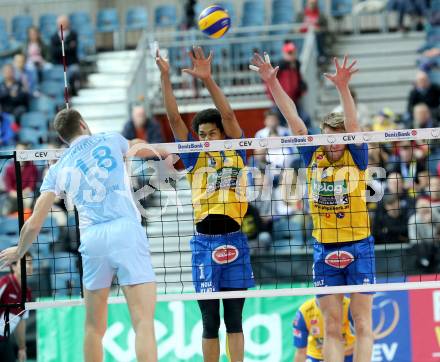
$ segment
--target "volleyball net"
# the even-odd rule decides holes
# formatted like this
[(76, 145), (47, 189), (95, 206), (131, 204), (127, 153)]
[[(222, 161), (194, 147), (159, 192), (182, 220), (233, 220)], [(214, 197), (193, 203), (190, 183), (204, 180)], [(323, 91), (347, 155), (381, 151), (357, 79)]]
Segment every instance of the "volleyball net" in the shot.
[[(169, 151), (170, 155), (165, 161), (159, 157), (149, 159), (127, 158), (126, 165), (131, 181), (132, 193), (150, 244), (153, 265), (156, 273), (159, 300), (178, 300), (247, 297), (284, 296), (412, 289), (440, 287), (440, 180), (437, 172), (440, 159), (440, 128), (377, 132), (239, 139), (203, 142), (166, 143), (147, 147)], [(194, 237), (197, 211), (205, 203), (213, 202), (211, 196), (220, 189), (223, 197), (215, 199), (217, 204), (239, 206), (242, 230), (247, 236), (251, 261), (256, 287), (245, 291), (194, 293), (193, 276), (203, 278), (203, 271), (192, 274), (190, 239)], [(26, 303), (26, 309), (82, 304), (81, 259), (78, 250), (80, 239), (77, 213), (68, 199), (58, 199), (31, 249), (34, 270), (23, 275), (32, 290), (36, 302)], [(360, 253), (355, 258), (375, 258), (377, 284), (352, 285), (333, 287), (316, 287), (313, 283), (313, 255), (314, 245), (313, 220), (317, 213), (335, 220), (333, 226), (322, 225), (321, 229), (339, 239), (348, 223), (353, 223), (375, 238), (374, 255)], [(24, 222), (29, 216), (48, 167), (62, 155), (63, 150), (19, 150), (1, 160), (4, 168), (13, 161), (18, 183), (24, 191), (17, 193), (17, 212)], [(359, 146), (364, 143), (368, 146), (368, 166), (364, 173), (359, 171), (358, 162), (343, 158), (337, 164), (337, 171), (333, 176), (331, 167), (324, 167), (317, 178), (309, 178), (307, 173), (319, 170), (316, 164), (305, 165), (300, 154), (300, 147), (323, 146), (333, 150), (335, 145)], [(212, 263), (222, 265), (234, 262), (241, 250), (227, 245), (212, 251)], [(207, 165), (196, 176), (181, 161), (196, 156), (209, 158), (202, 164)], [(351, 257), (337, 250), (327, 263), (342, 269), (352, 262)], [(15, 214), (2, 218), (2, 226), (15, 221), (16, 229), (6, 236), (11, 246), (18, 241), (19, 225)], [(125, 302), (116, 277), (112, 286), (110, 303)], [(242, 170), (228, 163), (239, 151), (243, 151), (248, 165)], [(365, 210), (356, 209), (351, 204), (356, 197), (364, 199)], [(214, 168), (217, 154), (224, 163)], [(321, 205), (319, 210), (313, 207), (314, 202)], [(7, 245), (2, 238), (2, 248)]]

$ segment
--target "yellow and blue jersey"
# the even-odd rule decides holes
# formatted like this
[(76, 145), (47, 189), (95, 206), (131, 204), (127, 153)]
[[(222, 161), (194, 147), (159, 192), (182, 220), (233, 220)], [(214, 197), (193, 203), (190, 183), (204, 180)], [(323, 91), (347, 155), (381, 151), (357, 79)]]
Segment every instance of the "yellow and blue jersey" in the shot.
[[(224, 215), (229, 217), (241, 225), (249, 204), (246, 199), (246, 193), (247, 175), (245, 171), (242, 171), (245, 166), (246, 156), (246, 150), (224, 150), (226, 151), (181, 153), (180, 156), (188, 172), (188, 179), (190, 183), (192, 192), (192, 202), (194, 210), (194, 215), (195, 223), (202, 221), (207, 215)], [(189, 135), (189, 141), (194, 141), (191, 135)]]
[(370, 236), (370, 224), (366, 200), (366, 171), (368, 164), (368, 148), (366, 143), (359, 145), (351, 144), (347, 146), (341, 158), (333, 163), (328, 160), (322, 146), (308, 146), (298, 147), (307, 168), (307, 180), (309, 205), (314, 227), (313, 236), (318, 242), (325, 243), (348, 242), (361, 240)]
[[(303, 303), (297, 312), (293, 324), (293, 343), (296, 348), (307, 348), (307, 356), (319, 360), (323, 360), (323, 356), (322, 352), (324, 337), (324, 323), (322, 314), (317, 303), (317, 298), (312, 298)], [(355, 337), (351, 330), (350, 323), (352, 323), (351, 317), (349, 310), (350, 299), (344, 296), (343, 305), (343, 322), (341, 328), (347, 354), (350, 355), (355, 342)]]

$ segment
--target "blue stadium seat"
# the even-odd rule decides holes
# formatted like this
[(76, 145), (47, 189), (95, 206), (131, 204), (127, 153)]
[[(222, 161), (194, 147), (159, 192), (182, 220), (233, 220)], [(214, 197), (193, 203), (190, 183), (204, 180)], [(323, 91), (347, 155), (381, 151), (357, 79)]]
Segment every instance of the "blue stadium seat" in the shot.
[(120, 28), (119, 21), (118, 13), (116, 8), (106, 8), (99, 10), (97, 14), (96, 25), (97, 32), (102, 33), (111, 33), (118, 32)]
[(46, 130), (47, 132), (48, 126), (48, 119), (47, 117), (44, 113), (36, 111), (34, 112), (28, 112), (23, 114), (20, 123), (21, 127), (26, 128), (32, 128), (38, 130)]
[(0, 17), (0, 33), (7, 33), (6, 21), (5, 20), (3, 17)]
[(265, 21), (265, 12), (264, 1), (256, 0), (246, 0), (243, 5), (242, 26), (260, 26), (264, 25)]
[(58, 273), (56, 274), (66, 273), (64, 274), (78, 272), (78, 260), (79, 262), (78, 256), (72, 253), (66, 252), (56, 252), (54, 255), (54, 259), (52, 260), (50, 268), (52, 273)]
[(253, 42), (251, 43), (242, 43), (233, 45), (232, 49), (233, 53), (233, 60), (232, 60), (234, 65), (241, 65), (247, 67), (254, 54), (255, 51), (262, 52), (262, 44), (259, 42)]
[(175, 6), (173, 5), (162, 5), (155, 8), (155, 27), (159, 28), (162, 27), (169, 27), (176, 26), (177, 24), (177, 10)]
[(125, 29), (128, 32), (133, 31), (146, 30), (148, 26), (148, 14), (146, 9), (141, 6), (136, 7), (131, 7), (127, 10), (126, 14)]
[(31, 144), (32, 146), (36, 146), (40, 144), (43, 140), (47, 138), (47, 136), (46, 132), (38, 130), (36, 130), (32, 128), (21, 128), (19, 132), (19, 141), (25, 143)]
[(440, 0), (431, 0), (430, 9), (432, 11), (440, 11)]
[(89, 25), (87, 26), (92, 26), (92, 24), (90, 16), (88, 12), (82, 11), (78, 11), (71, 13), (69, 16), (70, 24), (73, 30), (77, 31), (77, 32), (84, 26)]
[(64, 70), (63, 65), (54, 65), (51, 67), (43, 70), (43, 81), (60, 81), (64, 82)]
[(51, 13), (45, 13), (40, 16), (39, 21), (39, 28), (42, 38), (42, 39), (48, 43), (51, 37), (57, 30), (57, 17), (55, 14)]
[(32, 26), (33, 24), (33, 20), (31, 16), (27, 15), (17, 15), (12, 18), (12, 32), (13, 36), (17, 41), (22, 42), (26, 41), (28, 28)]
[(15, 246), (17, 245), (18, 239), (19, 238), (18, 235), (14, 237), (8, 236), (4, 236), (0, 235), (0, 250), (3, 250), (10, 247)]
[[(9, 50), (10, 48), (10, 43), (8, 34), (5, 32), (0, 32), (0, 52)], [(5, 63), (6, 65), (6, 62)]]
[(48, 119), (51, 119), (55, 114), (56, 109), (56, 105), (54, 101), (50, 98), (46, 96), (40, 96), (40, 97), (32, 99), (30, 103), (30, 111), (35, 112), (35, 111), (44, 113)]
[(36, 260), (47, 259), (50, 255), (50, 251), (51, 243), (45, 241), (43, 242), (39, 240), (35, 242), (34, 242), (30, 249), (30, 251), (32, 255), (34, 260)]
[(19, 227), (18, 218), (7, 217), (3, 217), (1, 218), (0, 219), (0, 235), (5, 236), (15, 236), (19, 235)]
[(340, 18), (346, 15), (348, 15), (352, 14), (352, 7), (353, 5), (352, 0), (332, 0), (331, 3), (331, 15), (337, 18)]
[(80, 295), (80, 279), (79, 274), (51, 274), (51, 286), (54, 297), (55, 296), (63, 297)]
[(63, 101), (64, 91), (64, 82), (62, 81), (56, 81), (50, 80), (52, 81), (45, 81), (41, 82), (40, 87), (41, 92), (46, 95), (54, 99), (58, 103)]
[(39, 235), (38, 240), (43, 242), (57, 242), (59, 238), (60, 234), (60, 229), (56, 220), (53, 216), (49, 216), (44, 222), (42, 228)]
[(274, 0), (272, 3), (272, 24), (289, 24), (295, 22), (295, 10), (292, 1), (280, 0)]
[(95, 33), (94, 29), (90, 26), (84, 26), (78, 33), (78, 56), (80, 60), (84, 60), (87, 56), (92, 55), (96, 53), (96, 44)]

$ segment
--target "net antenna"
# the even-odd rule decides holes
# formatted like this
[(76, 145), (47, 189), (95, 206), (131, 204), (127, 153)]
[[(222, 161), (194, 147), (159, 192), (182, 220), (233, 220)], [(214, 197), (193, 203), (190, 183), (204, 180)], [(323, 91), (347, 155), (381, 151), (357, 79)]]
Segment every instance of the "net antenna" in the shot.
[(62, 57), (64, 72), (64, 99), (65, 101), (66, 109), (70, 109), (69, 102), (68, 86), (67, 79), (67, 70), (66, 61), (65, 50), (64, 35), (63, 26), (61, 23), (60, 28), (61, 39), (62, 51)]

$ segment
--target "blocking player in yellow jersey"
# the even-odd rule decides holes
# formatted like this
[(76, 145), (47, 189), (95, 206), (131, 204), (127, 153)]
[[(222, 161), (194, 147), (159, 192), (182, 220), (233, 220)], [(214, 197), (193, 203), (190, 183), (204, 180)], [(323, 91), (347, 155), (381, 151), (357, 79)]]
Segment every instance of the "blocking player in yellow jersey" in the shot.
[[(319, 307), (319, 300), (313, 297), (302, 304), (296, 314), (293, 323), (293, 343), (296, 351), (293, 362), (316, 362), (323, 361), (323, 355), (322, 350), (324, 339), (324, 323), (321, 311)], [(341, 331), (344, 343), (345, 351), (345, 357), (344, 362), (353, 362), (353, 349), (355, 340), (355, 336), (352, 332), (351, 325), (352, 321), (349, 308), (350, 302), (350, 298), (344, 297), (343, 302), (343, 318), (341, 327)]]
[[(209, 292), (243, 290), (255, 286), (251, 265), (248, 245), (246, 237), (241, 230), (242, 221), (246, 213), (248, 205), (245, 195), (246, 172), (243, 171), (246, 159), (244, 150), (228, 150), (217, 152), (204, 152), (202, 146), (200, 152), (183, 153), (179, 154), (188, 172), (188, 178), (191, 186), (196, 232), (190, 243), (192, 254), (192, 275), (196, 292)], [(201, 79), (211, 96), (216, 108), (204, 110), (196, 114), (192, 122), (192, 129), (197, 136), (197, 141), (201, 141), (205, 144), (215, 140), (243, 137), (243, 133), (232, 109), (223, 93), (211, 76), (211, 67), (212, 53), (207, 58), (200, 47), (194, 47), (189, 54), (194, 68), (182, 70), (196, 78)], [(240, 362), (244, 360), (244, 339), (242, 329), (242, 312), (245, 298), (223, 300), (224, 320), (226, 327), (229, 353), (232, 362)], [(220, 352), (218, 334), (220, 325), (219, 300), (204, 300), (198, 302), (201, 311), (203, 323), (203, 356), (205, 362), (218, 362)], [(161, 83), (167, 115), (176, 141), (195, 141), (179, 113), (169, 77), (169, 63), (157, 52), (156, 62), (161, 72)]]
[[(375, 270), (374, 241), (370, 233), (370, 225), (365, 195), (366, 189), (366, 171), (368, 164), (368, 148), (366, 143), (361, 144), (313, 146), (298, 147), (307, 169), (308, 200), (313, 221), (314, 252), (313, 275), (314, 283), (316, 287), (375, 283)], [(355, 61), (348, 65), (346, 55), (341, 66), (335, 57), (334, 61), (336, 69), (335, 74), (324, 74), (336, 87), (345, 113), (332, 113), (325, 117), (321, 125), (322, 133), (330, 134), (360, 131), (355, 104), (349, 89), (349, 82), (355, 71)], [(342, 341), (341, 328), (343, 313), (343, 295), (319, 295), (319, 303), (324, 319), (324, 330), (325, 338), (323, 348), (324, 361), (342, 362), (344, 358), (344, 345)], [(298, 135), (307, 135), (308, 131), (303, 121), (299, 116), (294, 103), (284, 91), (276, 77), (278, 69), (271, 66), (267, 53), (263, 58), (256, 53), (250, 69), (257, 71), (268, 86), (280, 110), (288, 122), (293, 134)], [(372, 294), (353, 293), (351, 297), (351, 311), (354, 322), (356, 338), (354, 357), (354, 362), (370, 362), (373, 348), (372, 315)]]

